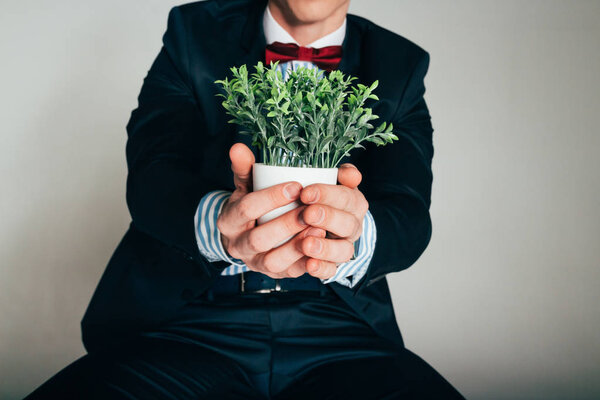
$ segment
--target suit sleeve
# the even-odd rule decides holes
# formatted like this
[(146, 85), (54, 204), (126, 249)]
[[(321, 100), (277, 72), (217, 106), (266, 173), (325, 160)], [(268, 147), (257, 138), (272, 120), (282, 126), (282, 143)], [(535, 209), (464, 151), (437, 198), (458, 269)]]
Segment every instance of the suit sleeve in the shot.
[(429, 111), (423, 96), (425, 92), (424, 80), (429, 64), (429, 53), (421, 51), (402, 94), (393, 118), (394, 132), (400, 139), (392, 144), (377, 148), (368, 148), (357, 161), (357, 166), (363, 174), (363, 181), (360, 188), (369, 202), (369, 209), (374, 219), (378, 234), (373, 256), (365, 276), (354, 289), (358, 291), (372, 284), (389, 273), (406, 269), (418, 259), (428, 245), (431, 235), (431, 221), (429, 212), (431, 192), (432, 176), (431, 163), (433, 155), (432, 137), (433, 131)]
[(178, 7), (170, 11), (167, 30), (163, 38), (163, 46), (145, 78), (138, 100), (138, 106), (132, 113), (127, 128), (128, 137), (126, 152), (128, 169), (127, 188), (127, 203), (135, 227), (158, 240), (188, 260), (194, 261), (212, 275), (225, 268), (226, 263), (210, 263), (199, 251), (196, 240), (194, 218), (196, 210), (201, 198), (214, 188), (201, 179), (199, 160), (205, 127), (202, 113), (194, 97), (190, 81), (186, 35)]

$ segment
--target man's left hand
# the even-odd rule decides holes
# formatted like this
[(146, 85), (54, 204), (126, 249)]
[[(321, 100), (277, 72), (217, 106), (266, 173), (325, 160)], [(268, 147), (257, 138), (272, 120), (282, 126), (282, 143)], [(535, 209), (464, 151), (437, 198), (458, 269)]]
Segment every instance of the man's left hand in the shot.
[(363, 221), (369, 207), (367, 200), (357, 187), (361, 183), (362, 175), (354, 165), (348, 163), (339, 166), (338, 177), (339, 185), (317, 184), (306, 186), (301, 193), (300, 200), (309, 206), (301, 213), (306, 224), (327, 230), (327, 238), (307, 237), (297, 243), (300, 251), (309, 257), (306, 262), (306, 269), (309, 274), (320, 279), (329, 279), (335, 275), (338, 264), (349, 261), (354, 253), (354, 243), (361, 235), (363, 227)]

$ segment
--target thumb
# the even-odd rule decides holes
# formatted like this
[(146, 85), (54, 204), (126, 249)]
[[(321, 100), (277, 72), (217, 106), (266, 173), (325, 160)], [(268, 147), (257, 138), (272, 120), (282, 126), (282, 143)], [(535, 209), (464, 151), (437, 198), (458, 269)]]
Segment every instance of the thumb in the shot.
[(342, 185), (346, 186), (352, 189), (356, 188), (360, 183), (362, 179), (362, 175), (359, 171), (354, 165), (349, 163), (345, 163), (340, 166), (338, 172), (338, 182)]
[(252, 189), (252, 174), (251, 176), (252, 166), (255, 161), (254, 153), (243, 143), (235, 143), (230, 149), (229, 154), (231, 161), (234, 178), (234, 184), (236, 189), (245, 192), (250, 192)]

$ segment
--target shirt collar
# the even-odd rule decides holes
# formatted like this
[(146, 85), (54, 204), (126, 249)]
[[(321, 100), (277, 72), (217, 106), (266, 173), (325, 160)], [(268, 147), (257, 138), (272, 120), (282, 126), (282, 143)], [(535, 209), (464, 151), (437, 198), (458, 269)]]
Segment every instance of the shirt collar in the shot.
[[(277, 41), (283, 43), (293, 43), (298, 44), (296, 40), (274, 19), (267, 4), (263, 17), (263, 27), (267, 45)], [(333, 32), (310, 43), (306, 47), (318, 48), (337, 45), (342, 45), (346, 32), (346, 19), (344, 19), (343, 24)]]

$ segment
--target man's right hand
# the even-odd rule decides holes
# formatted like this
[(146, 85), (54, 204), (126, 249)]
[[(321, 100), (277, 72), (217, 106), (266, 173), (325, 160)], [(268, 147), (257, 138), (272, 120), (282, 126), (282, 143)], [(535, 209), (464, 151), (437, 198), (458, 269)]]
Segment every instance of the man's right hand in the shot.
[[(235, 189), (231, 196), (225, 203), (217, 220), (217, 226), (221, 234), (221, 239), (224, 247), (231, 256), (242, 260), (250, 270), (262, 273), (273, 278), (299, 277), (305, 273), (307, 257), (297, 249), (297, 242), (308, 236), (325, 237), (325, 230), (308, 226), (300, 217), (305, 206), (298, 207), (260, 226), (256, 226), (256, 220), (263, 215), (272, 210), (291, 203), (299, 198), (302, 187), (298, 182), (287, 182), (254, 192), (252, 192), (251, 172), (255, 159), (250, 149), (242, 143), (236, 143), (231, 148), (229, 153), (233, 169)], [(293, 234), (293, 239), (278, 247), (273, 248)]]

